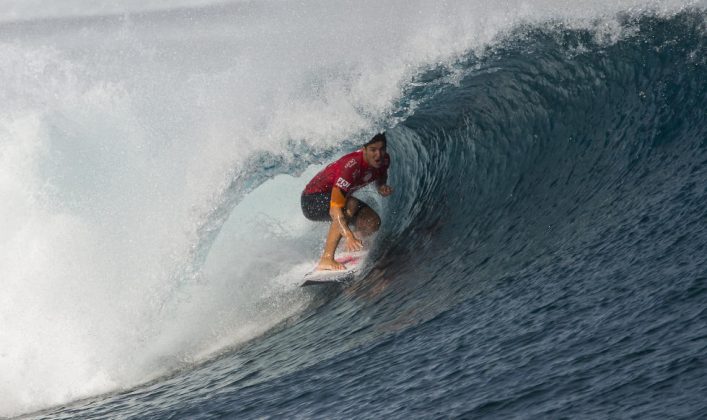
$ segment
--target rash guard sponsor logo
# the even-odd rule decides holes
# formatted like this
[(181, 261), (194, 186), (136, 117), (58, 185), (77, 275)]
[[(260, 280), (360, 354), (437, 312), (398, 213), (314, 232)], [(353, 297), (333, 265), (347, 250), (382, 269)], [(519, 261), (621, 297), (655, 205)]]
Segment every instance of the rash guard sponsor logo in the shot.
[(336, 182), (336, 186), (343, 190), (347, 190), (351, 185), (351, 183), (347, 181), (343, 178), (339, 177), (337, 181)]

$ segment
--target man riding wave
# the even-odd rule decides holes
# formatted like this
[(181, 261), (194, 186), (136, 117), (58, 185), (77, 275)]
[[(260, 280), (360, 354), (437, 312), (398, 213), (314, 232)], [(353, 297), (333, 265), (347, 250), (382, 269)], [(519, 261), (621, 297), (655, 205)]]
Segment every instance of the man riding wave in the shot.
[[(378, 193), (384, 197), (390, 196), (392, 189), (387, 183), (387, 171), (390, 164), (390, 158), (386, 151), (387, 140), (385, 134), (378, 133), (359, 149), (340, 158), (323, 169), (308, 183), (301, 195), (301, 205), (303, 214), (311, 221), (331, 221), (324, 250), (316, 270), (342, 270), (346, 267), (334, 259), (335, 251), (342, 237), (345, 237), (345, 250), (355, 252), (364, 248), (361, 239), (379, 230), (381, 220), (377, 213), (362, 201), (352, 196), (353, 192), (375, 181)], [(355, 225), (356, 235), (350, 229), (349, 224)]]

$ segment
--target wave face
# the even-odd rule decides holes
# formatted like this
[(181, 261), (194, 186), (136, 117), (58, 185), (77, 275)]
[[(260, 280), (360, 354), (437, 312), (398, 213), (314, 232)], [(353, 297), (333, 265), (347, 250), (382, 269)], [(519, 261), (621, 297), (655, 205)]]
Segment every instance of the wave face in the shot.
[[(596, 4), (570, 9), (552, 2), (491, 8), (469, 2), (369, 4), (250, 2), (169, 10), (148, 3), (135, 14), (79, 16), (63, 11), (0, 25), (0, 96), (0, 192), (2, 199), (0, 330), (0, 415), (14, 415), (47, 407), (42, 416), (317, 417), (419, 416), (506, 417), (695, 417), (704, 410), (707, 283), (707, 115), (707, 54), (704, 3), (668, 3), (644, 7), (638, 2)], [(346, 289), (301, 290), (296, 285), (319, 251), (326, 226), (313, 227), (298, 214), (298, 192), (321, 163), (350, 148), (381, 127), (388, 127), (395, 194), (385, 202), (364, 191), (384, 220), (366, 276)]]

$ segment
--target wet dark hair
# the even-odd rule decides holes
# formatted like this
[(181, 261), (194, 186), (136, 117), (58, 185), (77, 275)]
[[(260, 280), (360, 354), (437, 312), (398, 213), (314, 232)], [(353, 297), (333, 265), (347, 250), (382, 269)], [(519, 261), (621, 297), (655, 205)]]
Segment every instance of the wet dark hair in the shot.
[(384, 145), (384, 147), (387, 146), (387, 141), (386, 137), (384, 133), (379, 133), (374, 136), (367, 142), (362, 146), (366, 147), (374, 143), (380, 142), (382, 141)]

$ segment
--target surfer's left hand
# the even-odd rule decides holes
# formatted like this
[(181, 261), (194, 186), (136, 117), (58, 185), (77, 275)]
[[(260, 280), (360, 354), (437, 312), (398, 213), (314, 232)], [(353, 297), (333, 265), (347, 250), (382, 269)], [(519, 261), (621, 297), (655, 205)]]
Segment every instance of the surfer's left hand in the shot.
[(382, 185), (378, 187), (378, 191), (381, 196), (386, 197), (390, 195), (393, 191), (392, 187), (391, 187), (388, 185)]

